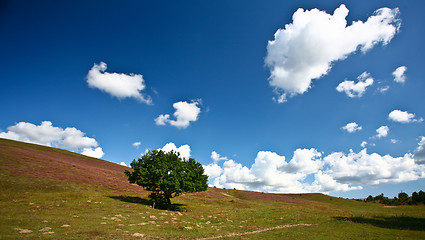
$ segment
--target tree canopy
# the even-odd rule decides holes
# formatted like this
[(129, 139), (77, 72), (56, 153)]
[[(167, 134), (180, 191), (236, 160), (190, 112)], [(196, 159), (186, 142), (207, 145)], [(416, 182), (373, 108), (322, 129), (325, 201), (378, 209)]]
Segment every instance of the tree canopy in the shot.
[(165, 152), (161, 150), (154, 150), (147, 153), (137, 160), (133, 160), (130, 165), (133, 171), (125, 171), (126, 174), (130, 183), (135, 183), (147, 190), (152, 192), (149, 196), (153, 202), (153, 206), (171, 208), (171, 198), (178, 196), (185, 192), (198, 192), (207, 190), (207, 183), (208, 177), (204, 174), (204, 170), (201, 164), (197, 162), (192, 158), (186, 159), (182, 159), (178, 152), (173, 151), (169, 152)]
[(411, 197), (406, 193), (401, 191), (398, 195), (398, 199), (396, 196), (392, 199), (387, 197), (385, 197), (383, 193), (374, 197), (373, 198), (371, 194), (363, 201), (368, 202), (377, 202), (388, 205), (401, 205), (410, 204), (408, 205), (424, 203), (425, 205), (425, 192), (421, 191), (420, 189), (419, 193), (415, 192), (413, 192)]

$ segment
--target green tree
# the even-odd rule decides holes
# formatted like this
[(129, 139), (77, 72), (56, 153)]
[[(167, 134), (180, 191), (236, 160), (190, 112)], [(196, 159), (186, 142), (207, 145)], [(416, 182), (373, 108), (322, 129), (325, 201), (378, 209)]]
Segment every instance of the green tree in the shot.
[(409, 199), (409, 198), (408, 194), (404, 192), (400, 192), (398, 195), (398, 200), (399, 198), (400, 203), (406, 203)]
[(125, 171), (126, 174), (130, 183), (135, 183), (151, 192), (149, 196), (153, 203), (153, 207), (164, 207), (169, 210), (172, 208), (171, 198), (178, 196), (185, 192), (198, 192), (207, 190), (207, 183), (208, 177), (204, 174), (204, 170), (201, 164), (195, 161), (193, 158), (185, 159), (180, 158), (179, 153), (172, 151), (167, 153), (161, 150), (154, 150), (147, 153), (137, 160), (134, 160), (130, 165), (133, 170), (133, 172)]
[(381, 193), (381, 194), (374, 197), (374, 200), (379, 201), (384, 201), (384, 200), (386, 197), (385, 198), (383, 193)]
[(424, 193), (421, 189), (418, 194), (418, 202), (420, 202), (425, 203), (425, 191)]
[(372, 195), (370, 195), (366, 198), (365, 202), (370, 202), (374, 201), (374, 197), (373, 199)]
[(413, 192), (412, 195), (412, 203), (415, 204), (419, 203), (420, 201), (419, 200), (419, 196), (417, 192)]

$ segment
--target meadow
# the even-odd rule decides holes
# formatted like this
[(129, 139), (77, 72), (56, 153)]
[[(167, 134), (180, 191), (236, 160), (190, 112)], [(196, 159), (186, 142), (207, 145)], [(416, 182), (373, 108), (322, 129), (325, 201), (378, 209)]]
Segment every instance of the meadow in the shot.
[(64, 150), (0, 139), (0, 239), (280, 239), (285, 238), (296, 239), (425, 239), (425, 206), (387, 206), (377, 203), (367, 203), (354, 200), (337, 198), (321, 194), (274, 194), (227, 189), (209, 188), (206, 192), (196, 193), (188, 193), (171, 200), (178, 211), (172, 211), (153, 209), (147, 197), (149, 193), (137, 186), (129, 184), (123, 171), (129, 168), (101, 160), (87, 157)]

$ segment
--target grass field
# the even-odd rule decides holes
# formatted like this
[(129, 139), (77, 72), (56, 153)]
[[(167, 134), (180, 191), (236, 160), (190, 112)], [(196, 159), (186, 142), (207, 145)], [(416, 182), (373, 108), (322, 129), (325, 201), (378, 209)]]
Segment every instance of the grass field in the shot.
[(0, 239), (218, 239), (384, 239), (425, 239), (425, 206), (408, 206), (388, 207), (375, 203), (368, 203), (336, 198), (320, 194), (304, 194), (282, 195), (223, 189), (209, 188), (206, 192), (187, 194), (171, 200), (182, 211), (171, 211), (152, 209), (147, 198), (148, 193), (137, 186), (128, 183), (123, 173), (126, 167), (62, 150), (29, 144), (0, 139)]

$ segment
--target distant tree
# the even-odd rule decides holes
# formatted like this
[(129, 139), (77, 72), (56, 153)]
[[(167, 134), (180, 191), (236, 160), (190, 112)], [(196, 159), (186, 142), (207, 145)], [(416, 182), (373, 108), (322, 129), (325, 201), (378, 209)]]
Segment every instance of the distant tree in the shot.
[(393, 205), (396, 200), (390, 199), (387, 197), (383, 197), (380, 201), (380, 203), (387, 205)]
[(376, 196), (374, 199), (374, 200), (379, 201), (383, 201), (386, 197), (385, 198), (383, 193), (381, 193), (381, 194)]
[(421, 203), (425, 203), (425, 191), (424, 193), (421, 189), (419, 192), (420, 193), (414, 192), (412, 194), (412, 203), (415, 204)]
[(400, 192), (398, 195), (398, 201), (401, 203), (408, 203), (406, 202), (410, 199), (409, 198), (408, 194), (404, 192)]
[(425, 191), (424, 193), (421, 189), (418, 194), (418, 198), (419, 202), (425, 203)]
[(366, 198), (365, 202), (370, 202), (374, 201), (374, 197), (373, 199), (372, 195), (370, 195)]
[(207, 190), (207, 183), (208, 177), (204, 174), (204, 170), (201, 164), (195, 161), (193, 158), (185, 159), (180, 158), (179, 153), (173, 151), (165, 153), (163, 150), (154, 150), (147, 153), (137, 160), (133, 160), (130, 165), (133, 170), (132, 173), (126, 170), (125, 173), (128, 177), (129, 183), (135, 183), (151, 192), (149, 196), (153, 203), (153, 207), (164, 207), (169, 210), (172, 208), (171, 199), (185, 192), (198, 192)]
[(417, 192), (413, 192), (412, 195), (412, 203), (415, 204), (419, 203), (420, 202), (418, 196), (419, 198), (419, 196)]
[(418, 192), (413, 192), (411, 198), (407, 193), (403, 192), (398, 193), (398, 197), (394, 197), (393, 199), (389, 199), (388, 197), (385, 197), (383, 193), (374, 197), (373, 198), (370, 194), (366, 199), (363, 200), (366, 202), (378, 202), (382, 204), (389, 205), (404, 205), (408, 204), (410, 205), (414, 204), (423, 203), (425, 204), (425, 193), (421, 189), (418, 194)]

